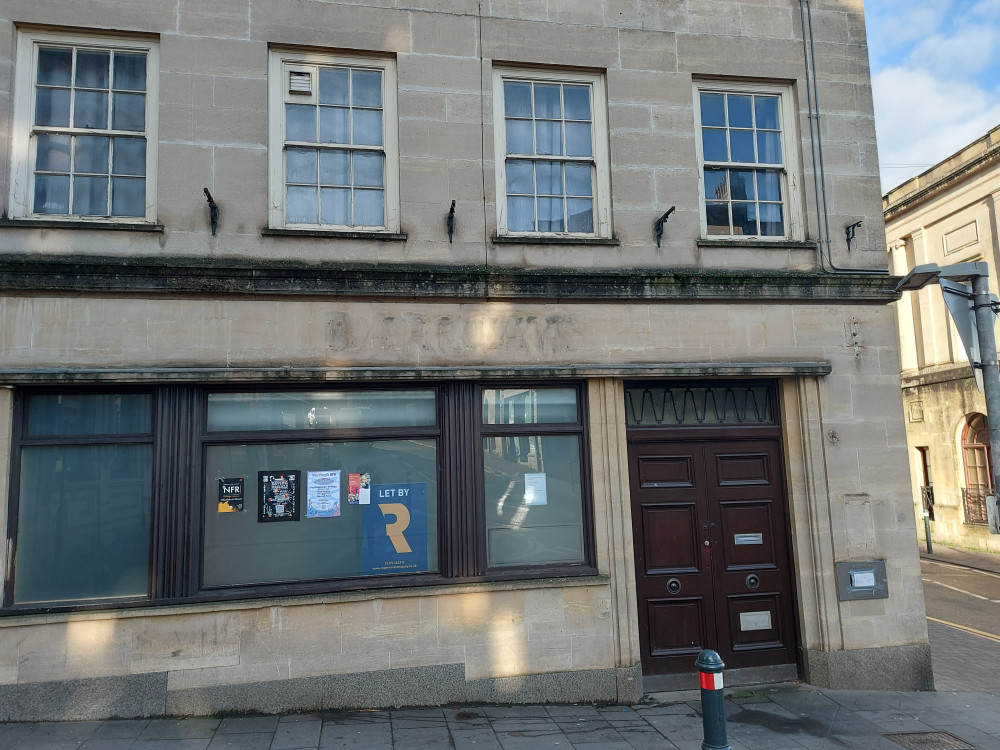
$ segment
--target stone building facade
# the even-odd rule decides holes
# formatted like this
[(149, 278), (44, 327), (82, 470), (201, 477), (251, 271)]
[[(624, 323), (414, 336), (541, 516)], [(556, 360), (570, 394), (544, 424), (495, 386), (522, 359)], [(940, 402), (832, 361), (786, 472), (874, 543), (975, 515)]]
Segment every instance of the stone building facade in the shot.
[[(1000, 551), (1000, 537), (989, 533), (986, 514), (986, 497), (993, 489), (985, 399), (978, 389), (963, 343), (936, 284), (916, 292), (908, 293), (897, 305), (904, 405), (914, 499), (920, 536), (926, 533), (922, 513), (928, 511), (932, 540), (967, 547)], [(996, 220), (997, 191), (995, 183), (1000, 170), (1000, 129), (994, 129), (947, 159), (889, 192), (883, 199), (889, 255), (893, 272), (902, 275), (919, 264), (936, 263), (941, 266), (967, 262), (987, 261), (991, 291), (996, 291), (1000, 241)]]
[[(901, 417), (892, 279), (886, 272), (863, 11), (861, 0), (566, 0), (91, 2), (9, 0), (0, 12), (0, 286), (1, 514), (7, 531), (0, 633), (0, 720), (382, 706), (474, 701), (636, 701), (645, 690), (692, 685), (698, 650), (715, 647), (728, 665), (730, 685), (799, 677), (819, 685), (925, 689), (932, 684)], [(838, 591), (838, 569), (885, 563), (885, 585)], [(839, 227), (862, 221), (849, 252)]]

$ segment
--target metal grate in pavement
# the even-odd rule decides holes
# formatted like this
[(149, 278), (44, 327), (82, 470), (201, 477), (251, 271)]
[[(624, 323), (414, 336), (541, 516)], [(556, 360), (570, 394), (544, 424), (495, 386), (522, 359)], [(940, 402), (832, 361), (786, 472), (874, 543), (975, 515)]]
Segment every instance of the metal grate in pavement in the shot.
[(883, 735), (888, 739), (900, 745), (908, 750), (975, 750), (976, 746), (969, 743), (956, 736), (944, 731), (891, 733)]

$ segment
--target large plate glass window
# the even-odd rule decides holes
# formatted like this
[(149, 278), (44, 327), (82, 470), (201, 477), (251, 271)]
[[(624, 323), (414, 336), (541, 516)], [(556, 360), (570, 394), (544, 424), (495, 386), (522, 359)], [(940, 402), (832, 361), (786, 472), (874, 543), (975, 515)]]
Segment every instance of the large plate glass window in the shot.
[(699, 131), (697, 139), (701, 170), (703, 233), (706, 237), (784, 239), (793, 237), (798, 222), (793, 213), (796, 209), (791, 193), (796, 182), (787, 178), (795, 163), (788, 136), (791, 124), (788, 102), (790, 94), (782, 87), (697, 83), (695, 91)]
[(151, 509), (153, 467), (152, 398), (144, 393), (32, 395), (27, 398), (20, 453), (17, 512), (15, 572), (13, 596), (15, 605), (146, 597), (149, 592)]
[(606, 105), (602, 76), (503, 70), (497, 72), (494, 84), (494, 97), (497, 175), (498, 232), (502, 234), (610, 236), (610, 221)]
[(583, 450), (578, 391), (574, 388), (486, 388), (482, 392), (482, 431), (487, 567), (496, 567), (553, 564), (582, 564), (586, 558), (586, 532), (584, 519)]
[(326, 391), (211, 393), (208, 398), (205, 458), (205, 523), (203, 581), (204, 588), (257, 584), (435, 572), (438, 567), (438, 450), (435, 390), (400, 391)]
[(18, 55), (18, 86), (15, 104), (15, 171), (21, 179), (13, 180), (12, 210), (15, 216), (28, 217), (152, 221), (155, 217), (155, 180), (156, 120), (155, 116), (157, 63), (156, 45), (128, 40), (79, 39), (75, 37), (22, 33)]
[(342, 57), (316, 54), (301, 55), (274, 51), (271, 60), (271, 140), (270, 149), (272, 210), (270, 220), (272, 227), (330, 228), (369, 231), (398, 231), (395, 90), (394, 64), (392, 60)]

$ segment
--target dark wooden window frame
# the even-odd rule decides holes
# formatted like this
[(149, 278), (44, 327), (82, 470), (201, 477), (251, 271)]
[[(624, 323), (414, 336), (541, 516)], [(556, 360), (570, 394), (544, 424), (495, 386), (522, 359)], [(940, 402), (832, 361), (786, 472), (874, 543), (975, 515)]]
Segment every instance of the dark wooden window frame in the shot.
[[(9, 550), (16, 547), (21, 448), (25, 446), (140, 442), (153, 444), (153, 480), (149, 596), (144, 598), (67, 602), (42, 606), (13, 604), (16, 550), (7, 569), (1, 615), (127, 608), (319, 594), (356, 590), (374, 590), (476, 582), (522, 580), (597, 574), (585, 383), (578, 381), (481, 380), (477, 381), (333, 384), (324, 382), (280, 385), (241, 384), (230, 386), (169, 384), (141, 387), (59, 387), (20, 389), (15, 392), (9, 510), (7, 534)], [(205, 502), (203, 484), (204, 456), (208, 446), (241, 443), (305, 442), (424, 438), (436, 440), (438, 483), (438, 572), (231, 586), (207, 589), (201, 586)], [(579, 564), (535, 565), (487, 569), (482, 447), (483, 436), (574, 435), (580, 436), (580, 463), (586, 561)], [(417, 389), (435, 391), (437, 407), (435, 426), (406, 427), (208, 432), (207, 407), (209, 393), (316, 391), (386, 391)], [(26, 407), (31, 396), (56, 393), (67, 394), (151, 393), (153, 426), (151, 435), (27, 437)], [(574, 387), (577, 394), (577, 419), (575, 423), (498, 425), (482, 425), (482, 390), (489, 388), (525, 388)]]

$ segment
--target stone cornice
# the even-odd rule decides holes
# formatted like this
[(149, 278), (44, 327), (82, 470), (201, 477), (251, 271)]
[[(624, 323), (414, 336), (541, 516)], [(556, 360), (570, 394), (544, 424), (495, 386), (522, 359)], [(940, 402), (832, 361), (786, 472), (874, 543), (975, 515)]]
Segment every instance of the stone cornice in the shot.
[(238, 258), (143, 257), (0, 254), (0, 292), (151, 295), (159, 296), (330, 297), (361, 299), (407, 299), (625, 301), (721, 300), (726, 301), (858, 301), (880, 304), (896, 301), (895, 278), (885, 274), (800, 272), (794, 271), (691, 269), (630, 269), (626, 270), (526, 269), (509, 267), (310, 263)]

